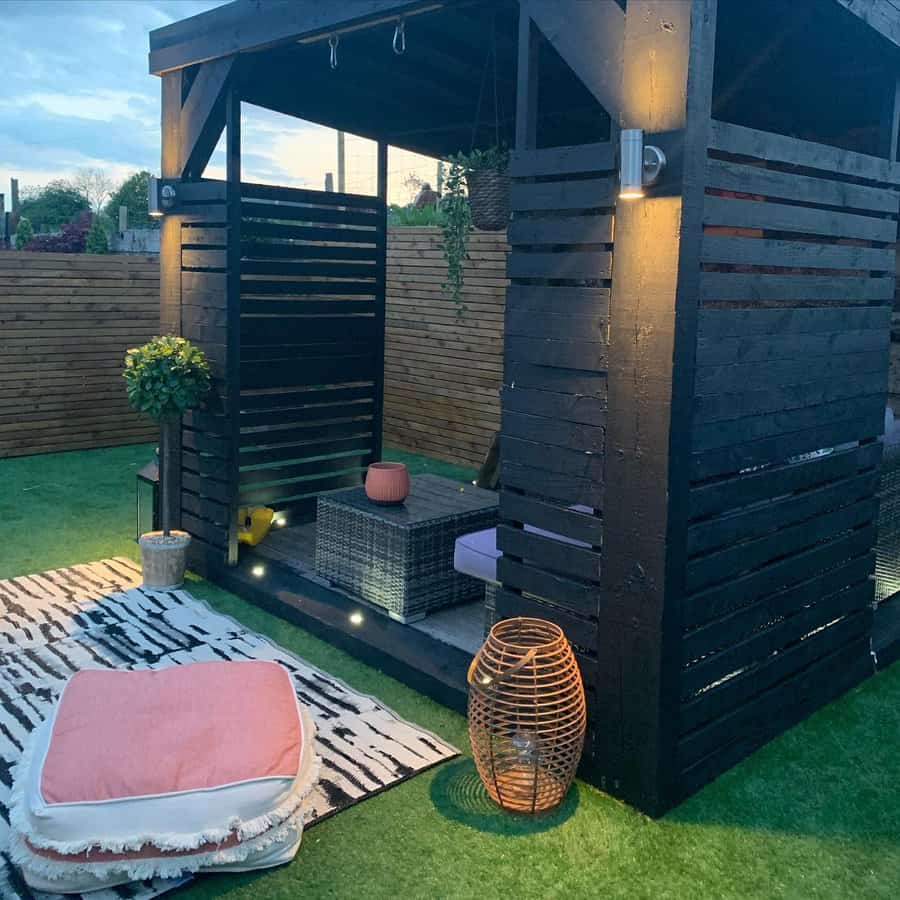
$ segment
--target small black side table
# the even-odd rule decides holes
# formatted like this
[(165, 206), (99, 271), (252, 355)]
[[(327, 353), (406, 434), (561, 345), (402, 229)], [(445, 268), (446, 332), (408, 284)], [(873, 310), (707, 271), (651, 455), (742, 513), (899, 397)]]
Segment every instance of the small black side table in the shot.
[(383, 609), (393, 618), (403, 622), (417, 621), (435, 609), (483, 597), (484, 582), (456, 572), (453, 567), (455, 539), (462, 534), (496, 526), (498, 514), (498, 494), (434, 475), (413, 476), (410, 494), (402, 507), (380, 507), (369, 501), (362, 486), (321, 495), (317, 504), (316, 573), (336, 585)]

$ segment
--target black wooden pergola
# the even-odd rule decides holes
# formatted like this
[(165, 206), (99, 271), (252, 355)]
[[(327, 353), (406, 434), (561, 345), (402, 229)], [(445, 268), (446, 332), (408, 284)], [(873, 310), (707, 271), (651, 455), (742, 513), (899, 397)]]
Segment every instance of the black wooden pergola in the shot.
[[(441, 156), (506, 139), (513, 147), (502, 438), (499, 614), (534, 614), (559, 622), (577, 649), (591, 717), (583, 770), (596, 784), (653, 814), (662, 813), (771, 738), (871, 674), (872, 572), (900, 192), (897, 144), (900, 11), (880, 0), (552, 0), (347, 0), (295, 2), (240, 0), (151, 33), (150, 69), (162, 78), (162, 176), (177, 186), (177, 204), (162, 222), (162, 327), (197, 341), (214, 361), (215, 400), (184, 420), (176, 490), (183, 526), (194, 536), (195, 567), (275, 608), (290, 609), (312, 629), (406, 677), (414, 665), (394, 622), (352, 636), (333, 597), (298, 576), (254, 581), (237, 562), (237, 507), (267, 503), (298, 517), (311, 512), (316, 493), (360, 480), (366, 464), (381, 455), (387, 146)], [(378, 189), (375, 197), (248, 185), (240, 173), (240, 102), (250, 103), (378, 140)], [(618, 129), (639, 127), (670, 161), (661, 180), (639, 200), (618, 200)], [(464, 659), (423, 660), (420, 686), (457, 703)], [(201, 178), (224, 128), (228, 177), (222, 183)], [(402, 19), (408, 51), (397, 57), (390, 42)], [(574, 540), (565, 543), (524, 529), (525, 523)], [(328, 66), (330, 36), (337, 36), (338, 67)]]

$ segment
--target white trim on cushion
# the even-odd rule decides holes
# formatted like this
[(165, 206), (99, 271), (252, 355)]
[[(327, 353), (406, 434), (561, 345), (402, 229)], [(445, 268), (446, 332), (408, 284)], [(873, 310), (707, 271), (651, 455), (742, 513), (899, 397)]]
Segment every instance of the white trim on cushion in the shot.
[(97, 847), (115, 852), (138, 849), (149, 842), (165, 850), (191, 850), (205, 843), (222, 841), (236, 831), (242, 839), (262, 833), (289, 816), (318, 778), (318, 761), (314, 749), (315, 725), (297, 699), (291, 682), (291, 691), (297, 705), (301, 742), (301, 760), (294, 778), (259, 778), (218, 787), (160, 795), (77, 803), (45, 804), (39, 791), (41, 767), (45, 758), (55, 716), (34, 730), (13, 773), (13, 785), (10, 800), (10, 820), (13, 827), (26, 835), (33, 845), (70, 854)]
[[(60, 892), (81, 892), (154, 877), (173, 878), (189, 872), (206, 871), (244, 871), (278, 865), (291, 859), (299, 846), (303, 825), (302, 801), (318, 780), (319, 760), (313, 749), (314, 724), (307, 710), (301, 706), (299, 710), (304, 734), (311, 736), (304, 744), (296, 784), (304, 786), (292, 794), (290, 803), (268, 815), (269, 825), (250, 835), (247, 822), (239, 831), (241, 842), (232, 847), (174, 857), (152, 857), (144, 859), (89, 862), (82, 859), (70, 862), (49, 858), (33, 851), (25, 838), (35, 846), (47, 846), (30, 833), (24, 831), (14, 822), (10, 834), (10, 858), (22, 868), (27, 883), (36, 889)], [(190, 850), (207, 843), (225, 840), (233, 832), (226, 831), (216, 838), (204, 837), (191, 847), (170, 846), (171, 833), (137, 840), (130, 846), (107, 846), (100, 842), (101, 848), (117, 852), (136, 850), (149, 843), (163, 850)], [(13, 794), (20, 801), (12, 807), (21, 810), (20, 781), (14, 777)], [(18, 766), (26, 765), (33, 756), (33, 746), (28, 745)], [(78, 846), (68, 850), (56, 848), (58, 852), (81, 853), (88, 847)], [(178, 817), (177, 803), (172, 803), (171, 816)]]

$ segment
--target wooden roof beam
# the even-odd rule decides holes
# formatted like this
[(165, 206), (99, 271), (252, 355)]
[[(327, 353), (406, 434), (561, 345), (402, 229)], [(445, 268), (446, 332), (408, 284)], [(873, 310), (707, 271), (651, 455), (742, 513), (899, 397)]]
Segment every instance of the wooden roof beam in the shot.
[(294, 0), (236, 0), (229, 4), (150, 32), (149, 70), (154, 75), (206, 61), (344, 29), (352, 25), (370, 25), (386, 18), (402, 15), (408, 16), (454, 3), (460, 0), (334, 0), (298, 3)]
[(201, 177), (225, 126), (225, 97), (226, 89), (235, 60), (233, 56), (201, 63), (180, 112), (181, 125), (179, 132), (179, 165), (180, 177), (184, 179)]

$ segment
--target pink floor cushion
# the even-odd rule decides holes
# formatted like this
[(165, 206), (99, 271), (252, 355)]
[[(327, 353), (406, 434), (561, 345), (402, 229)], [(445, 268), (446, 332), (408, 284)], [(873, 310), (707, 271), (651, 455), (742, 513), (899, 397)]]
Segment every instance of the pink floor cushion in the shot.
[(299, 706), (289, 674), (278, 664), (262, 661), (222, 662), (192, 664), (146, 671), (88, 670), (75, 673), (66, 685), (52, 717), (37, 730), (16, 771), (11, 801), (12, 844), (27, 875), (55, 880), (90, 874), (97, 878), (131, 875), (141, 878), (197, 870), (198, 865), (241, 865), (254, 858), (271, 859), (276, 846), (283, 851), (298, 843), (303, 821), (296, 820), (302, 798), (315, 783), (314, 727), (308, 713)]

